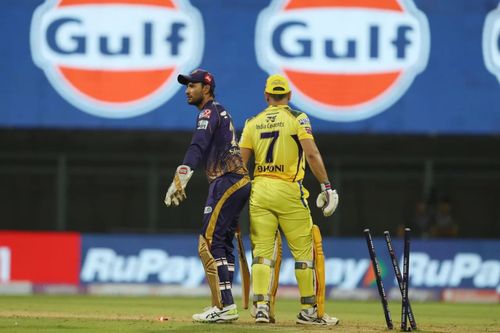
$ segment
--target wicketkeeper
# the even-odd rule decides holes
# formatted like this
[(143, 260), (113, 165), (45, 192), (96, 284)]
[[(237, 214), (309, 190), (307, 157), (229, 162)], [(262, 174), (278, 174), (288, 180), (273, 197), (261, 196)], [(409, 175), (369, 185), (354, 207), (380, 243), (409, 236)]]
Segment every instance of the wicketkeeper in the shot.
[(288, 82), (282, 75), (272, 75), (267, 80), (265, 90), (265, 98), (269, 106), (254, 117), (247, 120), (242, 134), (240, 145), (244, 164), (255, 154), (255, 168), (250, 199), (250, 228), (253, 251), (252, 278), (252, 285), (255, 309), (255, 321), (259, 323), (275, 322), (274, 305), (278, 283), (279, 266), (281, 259), (281, 243), (280, 228), (286, 238), (295, 261), (295, 273), (300, 293), (301, 310), (295, 321), (300, 324), (321, 325), (336, 325), (339, 320), (324, 313), (325, 291), (324, 258), (319, 228), (313, 224), (307, 201), (309, 194), (302, 184), (304, 176), (306, 160), (322, 189), (316, 201), (317, 206), (322, 209), (325, 216), (333, 215), (338, 203), (338, 195), (331, 185), (320, 154), (314, 141), (310, 122), (306, 114), (292, 109), (287, 105), (291, 97), (291, 93)]
[[(249, 285), (249, 273), (238, 228), (238, 219), (241, 211), (248, 199), (250, 191), (250, 181), (247, 170), (243, 164), (231, 116), (225, 108), (214, 100), (215, 81), (212, 74), (199, 68), (188, 75), (178, 75), (178, 82), (186, 86), (187, 103), (196, 106), (200, 112), (196, 118), (196, 128), (182, 165), (178, 166), (172, 183), (166, 193), (165, 204), (177, 206), (186, 198), (185, 188), (195, 168), (201, 165), (204, 167), (209, 184), (209, 189), (203, 216), (203, 226), (199, 239), (198, 252), (206, 273), (206, 278), (212, 294), (212, 306), (202, 312), (193, 315), (193, 320), (200, 322), (226, 322), (236, 320), (239, 316), (231, 291), (234, 271), (233, 238), (237, 234), (240, 253), (240, 265), (244, 287)], [(247, 293), (244, 289), (244, 308)]]

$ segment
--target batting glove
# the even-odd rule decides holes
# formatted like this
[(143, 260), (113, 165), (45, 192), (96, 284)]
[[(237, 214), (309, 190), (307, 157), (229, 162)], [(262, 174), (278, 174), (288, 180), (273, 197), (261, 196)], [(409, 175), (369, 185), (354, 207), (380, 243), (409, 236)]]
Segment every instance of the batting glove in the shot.
[(192, 176), (193, 172), (189, 166), (185, 165), (181, 165), (177, 167), (175, 175), (173, 180), (166, 194), (164, 202), (167, 207), (172, 206), (178, 206), (183, 200), (187, 198), (185, 191), (188, 182)]
[(317, 196), (316, 204), (318, 208), (322, 209), (323, 213), (325, 217), (331, 216), (337, 208), (339, 199), (337, 192), (331, 188), (331, 184), (329, 182), (321, 183), (321, 193)]

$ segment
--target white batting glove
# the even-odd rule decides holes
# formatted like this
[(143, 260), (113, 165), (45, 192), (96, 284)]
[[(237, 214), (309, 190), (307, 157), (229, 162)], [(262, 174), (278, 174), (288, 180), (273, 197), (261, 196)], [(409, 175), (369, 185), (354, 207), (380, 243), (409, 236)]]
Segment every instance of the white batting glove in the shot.
[(164, 201), (166, 206), (168, 207), (172, 205), (177, 207), (183, 200), (187, 198), (185, 191), (188, 182), (192, 176), (193, 172), (189, 166), (185, 165), (181, 165), (177, 167), (175, 175), (173, 180), (166, 194)]
[(338, 206), (339, 198), (336, 190), (332, 190), (330, 182), (326, 182), (321, 184), (321, 188), (322, 192), (318, 196), (316, 202), (317, 207), (322, 209), (324, 217), (327, 217), (332, 215)]

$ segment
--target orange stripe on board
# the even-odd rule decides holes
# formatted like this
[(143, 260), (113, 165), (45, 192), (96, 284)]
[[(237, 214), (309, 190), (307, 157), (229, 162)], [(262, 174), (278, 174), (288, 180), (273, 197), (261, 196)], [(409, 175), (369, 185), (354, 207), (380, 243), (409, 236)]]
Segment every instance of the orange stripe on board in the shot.
[(376, 279), (376, 278), (373, 267), (373, 263), (371, 263), (364, 277), (363, 282), (363, 286), (370, 286)]
[(61, 0), (58, 7), (78, 5), (96, 5), (117, 4), (140, 5), (146, 5), (163, 7), (170, 8), (176, 8), (175, 4), (170, 0)]
[(83, 94), (103, 102), (120, 103), (134, 102), (151, 94), (161, 87), (172, 75), (174, 68), (168, 68), (159, 70), (129, 71), (112, 71), (75, 69), (67, 67), (59, 67), (60, 71), (71, 85)]
[(398, 11), (402, 11), (402, 8), (397, 0), (290, 0), (288, 4), (285, 6), (285, 10), (292, 9), (314, 8), (321, 7), (343, 7), (350, 8), (355, 7), (368, 8), (388, 10)]
[(305, 95), (321, 103), (333, 106), (338, 106), (345, 107), (358, 105), (372, 100), (380, 95), (389, 88), (398, 78), (401, 72), (395, 72), (379, 74), (320, 74), (306, 73), (289, 70), (284, 71), (294, 85)]

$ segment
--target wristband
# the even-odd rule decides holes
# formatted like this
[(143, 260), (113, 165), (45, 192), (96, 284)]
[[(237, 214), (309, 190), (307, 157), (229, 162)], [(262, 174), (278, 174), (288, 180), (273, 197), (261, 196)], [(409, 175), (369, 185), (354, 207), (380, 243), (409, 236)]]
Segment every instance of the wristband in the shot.
[(321, 191), (325, 191), (333, 189), (332, 188), (331, 184), (328, 180), (327, 182), (321, 183)]

